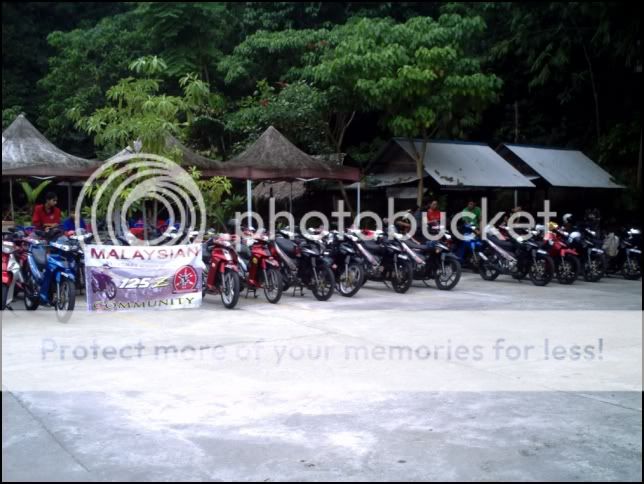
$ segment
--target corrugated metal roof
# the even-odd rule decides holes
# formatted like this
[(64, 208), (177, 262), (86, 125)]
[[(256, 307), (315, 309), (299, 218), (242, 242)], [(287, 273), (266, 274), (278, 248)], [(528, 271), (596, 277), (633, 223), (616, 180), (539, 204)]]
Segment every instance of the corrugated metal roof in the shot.
[(417, 187), (388, 187), (386, 190), (386, 196), (397, 199), (417, 199)]
[(565, 149), (545, 148), (506, 144), (504, 146), (537, 173), (551, 185), (560, 187), (597, 188), (625, 188), (614, 182), (612, 176), (580, 151)]
[[(478, 143), (451, 142), (433, 141), (428, 143), (424, 161), (424, 166), (427, 173), (441, 186), (458, 188), (467, 187), (515, 188), (532, 188), (536, 186), (487, 145)], [(411, 140), (398, 138), (394, 139), (408, 155), (415, 159), (415, 151)], [(422, 151), (422, 140), (414, 140), (417, 150)]]
[(418, 176), (414, 173), (383, 173), (381, 174), (369, 175), (367, 179), (367, 186), (376, 188), (403, 184), (413, 182), (418, 180)]
[[(414, 173), (399, 173), (386, 173), (368, 174), (364, 181), (362, 188), (367, 189), (386, 187), (400, 185), (416, 181), (418, 180), (418, 176)], [(357, 189), (359, 182), (344, 186), (347, 189)]]

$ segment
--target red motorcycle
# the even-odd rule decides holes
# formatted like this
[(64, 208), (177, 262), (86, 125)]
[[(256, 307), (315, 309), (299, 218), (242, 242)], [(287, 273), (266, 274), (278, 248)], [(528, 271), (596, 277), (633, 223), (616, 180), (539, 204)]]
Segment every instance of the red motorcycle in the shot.
[(555, 264), (555, 274), (558, 280), (562, 284), (573, 284), (578, 277), (581, 271), (581, 264), (578, 252), (574, 249), (569, 247), (567, 241), (568, 235), (557, 226), (553, 224), (543, 237), (544, 243), (544, 248), (554, 260)]
[(246, 289), (247, 295), (251, 291), (256, 295), (257, 289), (263, 289), (266, 298), (270, 303), (275, 304), (280, 300), (282, 294), (283, 284), (278, 261), (271, 254), (269, 243), (269, 238), (263, 234), (253, 234), (247, 231), (246, 236), (247, 244), (242, 244), (239, 254), (239, 263), (242, 287)]
[(205, 264), (205, 268), (202, 277), (203, 296), (205, 297), (206, 293), (219, 294), (225, 307), (231, 309), (235, 307), (239, 299), (240, 291), (239, 258), (233, 246), (233, 239), (230, 235), (223, 234), (212, 238), (204, 243), (203, 259)]
[(3, 232), (2, 251), (2, 304), (1, 309), (5, 310), (8, 305), (11, 304), (18, 293), (24, 290), (24, 274), (22, 270), (23, 264), (26, 264), (27, 257), (27, 253), (25, 245), (24, 234), (20, 232)]

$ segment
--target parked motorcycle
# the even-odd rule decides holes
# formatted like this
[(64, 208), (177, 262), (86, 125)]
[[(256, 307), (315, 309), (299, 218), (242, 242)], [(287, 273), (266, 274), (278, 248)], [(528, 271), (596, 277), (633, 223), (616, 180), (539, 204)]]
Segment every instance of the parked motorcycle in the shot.
[(574, 283), (577, 279), (581, 271), (581, 265), (578, 252), (567, 243), (568, 235), (565, 231), (561, 230), (556, 224), (552, 223), (549, 228), (550, 230), (546, 231), (544, 226), (537, 226), (536, 234), (543, 237), (543, 247), (553, 259), (555, 264), (555, 274), (559, 283), (569, 285)]
[(493, 281), (501, 274), (509, 275), (516, 279), (521, 280), (528, 276), (535, 286), (545, 286), (551, 281), (555, 273), (555, 265), (551, 256), (534, 241), (526, 240), (522, 237), (515, 238), (511, 237), (507, 240), (502, 240), (487, 227), (486, 237), (483, 241), (482, 249), (477, 253), (481, 260), (480, 275), (484, 280)]
[[(454, 288), (460, 280), (462, 270), (460, 262), (457, 256), (450, 251), (448, 246), (439, 241), (430, 241), (425, 244), (419, 244), (411, 240), (407, 240), (401, 242), (410, 256), (411, 260), (415, 262), (414, 275), (414, 280), (420, 280), (428, 287), (430, 286), (429, 281), (433, 279), (438, 289), (445, 290), (450, 290)], [(418, 263), (414, 256), (422, 256), (423, 264)]]
[(203, 257), (205, 268), (202, 275), (202, 288), (204, 298), (206, 293), (219, 294), (224, 305), (227, 309), (233, 309), (237, 304), (240, 296), (241, 286), (239, 270), (239, 261), (237, 253), (234, 249), (231, 236), (225, 234), (215, 236), (204, 242)]
[[(384, 282), (387, 286), (389, 282), (396, 293), (406, 293), (412, 285), (414, 268), (409, 256), (399, 241), (395, 239), (388, 239), (382, 231), (366, 231), (362, 234), (375, 238), (375, 240), (360, 240), (358, 244), (359, 250), (365, 257), (365, 280)], [(353, 232), (355, 236), (360, 232)]]
[(630, 280), (637, 280), (641, 278), (641, 234), (640, 230), (632, 228), (623, 232), (619, 242), (619, 249), (617, 255), (608, 261), (609, 269), (612, 272), (620, 272), (625, 279)]
[(65, 234), (69, 239), (76, 261), (76, 286), (82, 295), (85, 288), (85, 273), (84, 250), (84, 245), (90, 242), (94, 237), (92, 233), (87, 233), (83, 228), (76, 231), (70, 231)]
[(323, 256), (323, 249), (318, 242), (281, 229), (275, 239), (270, 242), (271, 254), (279, 261), (284, 291), (294, 286), (294, 292), (299, 287), (301, 295), (305, 287), (311, 290), (315, 298), (320, 301), (328, 301), (333, 294), (336, 282), (333, 270), (333, 259)]
[(8, 232), (3, 232), (3, 257), (2, 261), (3, 273), (3, 283), (2, 306), (3, 311), (8, 306), (20, 295), (24, 293), (25, 275), (25, 270), (27, 258), (27, 245), (25, 233), (21, 230), (11, 228)]
[(462, 265), (470, 268), (477, 273), (480, 271), (480, 259), (478, 255), (482, 248), (482, 242), (479, 234), (479, 230), (475, 224), (466, 223), (461, 226), (462, 239), (458, 244), (455, 252)]
[(256, 295), (257, 289), (262, 289), (266, 298), (270, 303), (274, 304), (278, 303), (281, 298), (283, 289), (283, 283), (278, 260), (272, 256), (268, 237), (264, 234), (256, 234), (248, 231), (239, 251), (239, 264), (241, 284), (241, 290), (246, 289), (247, 296), (251, 291)]
[(4, 310), (13, 301), (16, 290), (16, 286), (22, 277), (20, 266), (15, 256), (16, 247), (12, 241), (4, 240), (5, 235), (3, 232), (2, 251), (2, 303), (1, 310)]
[(46, 234), (35, 230), (36, 235), (44, 238), (38, 239), (31, 237), (28, 241), (30, 245), (28, 256), (28, 268), (26, 272), (25, 291), (25, 309), (34, 311), (41, 304), (54, 306), (58, 320), (64, 322), (68, 321), (73, 312), (75, 304), (75, 282), (76, 262), (73, 248), (67, 237), (61, 236), (60, 230), (53, 230)]
[(606, 269), (606, 260), (605, 251), (598, 247), (596, 242), (597, 234), (595, 231), (586, 228), (572, 232), (568, 235), (567, 244), (579, 253), (583, 276), (587, 282), (598, 282), (604, 276)]
[(325, 245), (325, 250), (324, 254), (333, 260), (334, 273), (336, 284), (336, 288), (341, 295), (345, 297), (352, 297), (358, 292), (363, 284), (364, 274), (364, 260), (359, 254), (359, 250), (356, 246), (358, 239), (354, 235), (348, 234), (341, 234), (337, 231), (332, 231), (325, 235), (324, 241)]

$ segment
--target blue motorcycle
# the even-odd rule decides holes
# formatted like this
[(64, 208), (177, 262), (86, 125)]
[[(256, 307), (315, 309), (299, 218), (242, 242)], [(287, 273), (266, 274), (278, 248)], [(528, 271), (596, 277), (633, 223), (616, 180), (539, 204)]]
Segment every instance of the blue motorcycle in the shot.
[(75, 305), (76, 285), (75, 281), (76, 265), (76, 259), (75, 248), (69, 239), (60, 235), (60, 231), (56, 230), (51, 234), (35, 233), (42, 238), (37, 239), (32, 237), (28, 239), (30, 245), (25, 272), (25, 309), (30, 310), (36, 310), (40, 304), (54, 307), (58, 320), (62, 322), (68, 321), (72, 314)]
[(462, 264), (468, 266), (475, 272), (479, 273), (480, 263), (481, 261), (479, 255), (478, 255), (482, 249), (482, 241), (478, 234), (478, 228), (473, 224), (465, 224), (462, 229), (463, 238), (460, 243), (455, 252)]

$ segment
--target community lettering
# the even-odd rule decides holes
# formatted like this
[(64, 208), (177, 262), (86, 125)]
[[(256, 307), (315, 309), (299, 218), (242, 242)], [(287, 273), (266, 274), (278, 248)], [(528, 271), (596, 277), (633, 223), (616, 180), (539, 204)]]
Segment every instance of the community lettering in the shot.
[(172, 298), (156, 300), (140, 301), (115, 302), (107, 301), (97, 301), (92, 305), (92, 309), (96, 311), (111, 311), (136, 309), (155, 308), (171, 306), (190, 306), (194, 303), (195, 299), (194, 297), (180, 297), (176, 298)]

